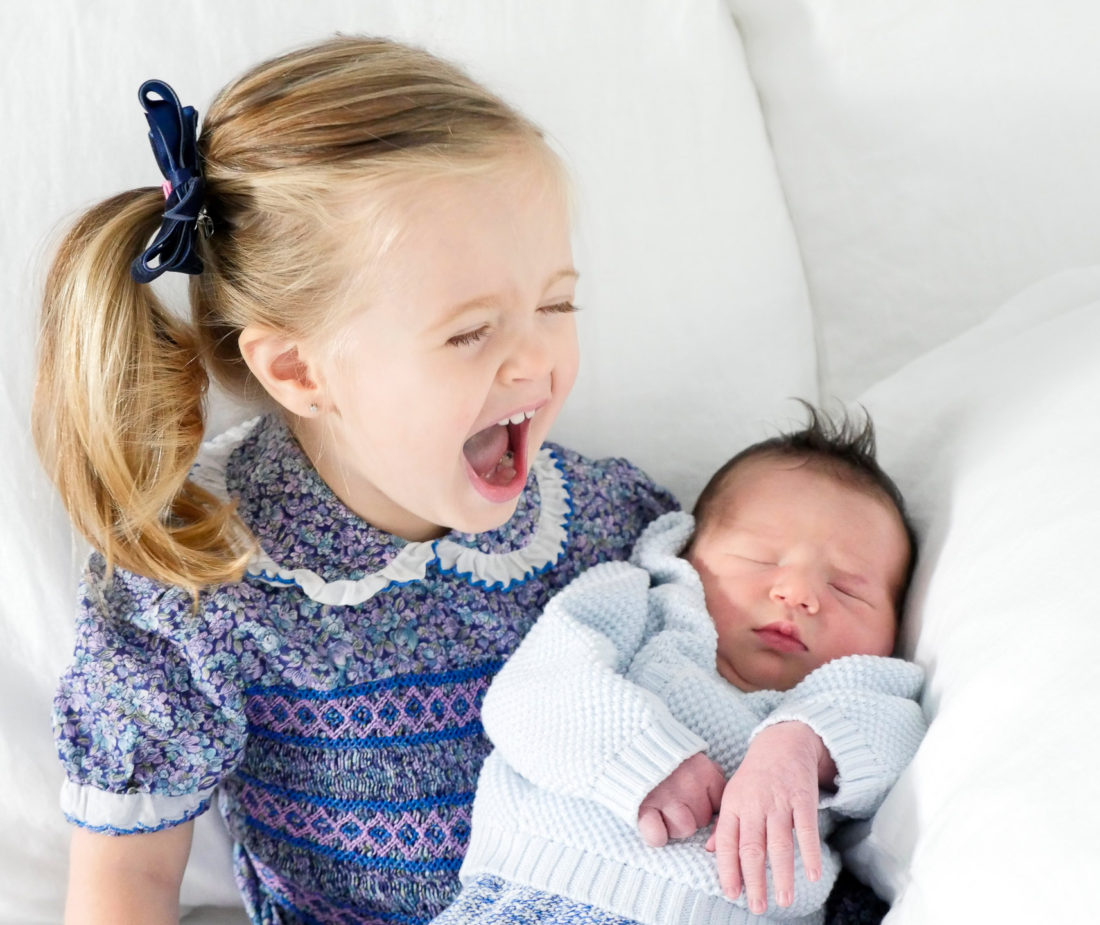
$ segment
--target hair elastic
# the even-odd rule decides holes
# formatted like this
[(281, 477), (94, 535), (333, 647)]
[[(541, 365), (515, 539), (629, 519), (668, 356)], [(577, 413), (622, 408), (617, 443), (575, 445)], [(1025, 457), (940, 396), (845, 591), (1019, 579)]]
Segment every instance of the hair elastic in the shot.
[(183, 107), (171, 87), (160, 80), (148, 80), (139, 88), (139, 96), (150, 130), (148, 136), (159, 168), (164, 178), (165, 205), (160, 229), (150, 245), (131, 265), (131, 276), (137, 283), (149, 283), (167, 270), (197, 275), (204, 267), (196, 251), (196, 238), (200, 225), (207, 229), (209, 221), (203, 209), (204, 183), (199, 164), (197, 141), (198, 112), (191, 106)]

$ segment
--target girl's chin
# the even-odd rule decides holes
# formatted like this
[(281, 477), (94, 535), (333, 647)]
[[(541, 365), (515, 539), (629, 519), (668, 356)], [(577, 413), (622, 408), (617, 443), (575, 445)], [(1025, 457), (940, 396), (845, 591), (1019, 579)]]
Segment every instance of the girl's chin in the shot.
[(457, 532), (469, 534), (485, 533), (503, 527), (514, 515), (522, 488), (522, 484), (519, 491), (510, 492), (510, 496), (500, 498), (487, 496), (484, 492), (478, 492), (479, 500), (471, 499), (472, 505), (466, 507), (460, 522), (454, 524), (451, 528)]

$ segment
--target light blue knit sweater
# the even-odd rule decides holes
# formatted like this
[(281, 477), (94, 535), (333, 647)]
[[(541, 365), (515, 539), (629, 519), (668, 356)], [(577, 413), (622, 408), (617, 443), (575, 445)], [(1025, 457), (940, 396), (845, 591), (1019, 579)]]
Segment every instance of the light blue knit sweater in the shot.
[(721, 893), (714, 857), (703, 848), (709, 829), (657, 849), (645, 845), (635, 828), (639, 802), (686, 758), (702, 749), (732, 775), (756, 731), (786, 719), (804, 721), (822, 737), (838, 768), (835, 793), (821, 796), (819, 820), (823, 843), (839, 819), (870, 817), (916, 750), (926, 726), (916, 699), (923, 679), (919, 667), (896, 659), (855, 655), (823, 665), (790, 691), (741, 692), (715, 671), (716, 633), (705, 608), (701, 580), (688, 562), (678, 557), (695, 525), (690, 515), (676, 512), (659, 518), (642, 534), (630, 563), (606, 563), (584, 573), (555, 598), (488, 690), (482, 717), (495, 749), (481, 771), (473, 813), (471, 844), (460, 874), (464, 882), (486, 873), (589, 903), (645, 924), (769, 922), (820, 923), (824, 904), (840, 867), (835, 851), (823, 844), (823, 877), (809, 883), (797, 858), (794, 905), (778, 909), (769, 879), (769, 919), (749, 916), (743, 898), (730, 902)]

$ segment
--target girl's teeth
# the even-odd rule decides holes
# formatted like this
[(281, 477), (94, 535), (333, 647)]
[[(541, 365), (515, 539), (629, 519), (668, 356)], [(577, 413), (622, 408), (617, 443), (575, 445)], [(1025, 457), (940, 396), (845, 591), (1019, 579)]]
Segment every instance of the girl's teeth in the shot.
[(518, 413), (508, 418), (503, 419), (497, 422), (499, 426), (506, 426), (509, 424), (517, 425), (521, 423), (525, 420), (533, 417), (535, 412), (533, 411)]

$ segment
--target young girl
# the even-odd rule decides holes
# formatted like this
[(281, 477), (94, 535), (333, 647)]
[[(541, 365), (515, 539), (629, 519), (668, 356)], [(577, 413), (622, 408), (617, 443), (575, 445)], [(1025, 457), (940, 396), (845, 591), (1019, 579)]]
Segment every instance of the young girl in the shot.
[[(75, 658), (56, 695), (54, 728), (67, 775), (61, 801), (74, 829), (67, 916), (70, 922), (174, 922), (193, 821), (216, 797), (234, 838), (236, 873), (253, 922), (421, 923), (440, 911), (456, 891), (477, 772), (488, 750), (479, 719), (481, 694), (551, 595), (591, 564), (625, 557), (645, 524), (676, 504), (623, 460), (591, 461), (544, 441), (576, 375), (573, 268), (563, 168), (534, 126), (459, 71), (423, 52), (382, 40), (339, 38), (261, 64), (219, 94), (197, 134), (197, 116), (164, 83), (148, 82), (140, 91), (164, 184), (118, 195), (84, 214), (65, 240), (47, 282), (35, 416), (38, 445), (77, 527), (94, 546), (81, 589)], [(200, 448), (208, 370), (238, 388), (261, 386), (277, 408)], [(165, 312), (148, 283), (166, 270), (191, 273), (191, 325)]]

